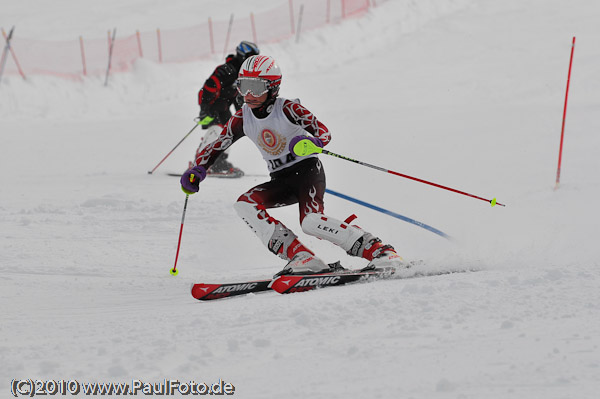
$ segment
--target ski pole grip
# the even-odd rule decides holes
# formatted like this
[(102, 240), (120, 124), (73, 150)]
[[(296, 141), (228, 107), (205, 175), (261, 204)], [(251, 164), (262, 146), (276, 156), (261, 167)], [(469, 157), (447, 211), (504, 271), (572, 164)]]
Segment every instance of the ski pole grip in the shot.
[(293, 149), (294, 154), (300, 156), (305, 156), (310, 155), (316, 153), (322, 153), (323, 149), (314, 144), (310, 139), (299, 140), (294, 146)]
[(197, 123), (204, 126), (205, 126), (210, 124), (214, 119), (214, 118), (210, 116), (206, 116)]

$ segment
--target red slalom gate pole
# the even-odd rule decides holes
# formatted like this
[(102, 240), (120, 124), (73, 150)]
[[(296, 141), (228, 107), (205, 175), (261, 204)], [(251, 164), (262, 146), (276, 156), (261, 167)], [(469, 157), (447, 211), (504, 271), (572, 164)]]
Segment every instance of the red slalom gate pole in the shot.
[(158, 51), (158, 55), (159, 63), (162, 63), (162, 46), (161, 39), (160, 30), (161, 29), (157, 28), (157, 39)]
[(559, 187), (561, 168), (562, 156), (565, 126), (567, 107), (568, 98), (570, 82), (572, 66), (574, 51), (575, 47), (576, 37), (573, 37), (570, 58), (566, 91), (562, 122), (561, 133), (558, 162), (557, 173), (556, 177), (555, 190)]
[(189, 196), (189, 194), (186, 194), (186, 195), (183, 212), (182, 216), (180, 229), (178, 242), (175, 260), (174, 267), (170, 270), (170, 274), (174, 276), (178, 275), (178, 271), (176, 270), (179, 253), (182, 235), (183, 230), (184, 222)]

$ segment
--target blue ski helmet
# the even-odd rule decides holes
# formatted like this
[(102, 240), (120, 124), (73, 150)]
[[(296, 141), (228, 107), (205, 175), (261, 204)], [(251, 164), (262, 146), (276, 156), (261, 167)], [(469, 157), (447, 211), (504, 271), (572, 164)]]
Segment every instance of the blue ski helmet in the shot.
[(236, 54), (244, 60), (251, 56), (260, 54), (259, 53), (259, 49), (257, 45), (251, 42), (246, 41), (242, 41), (236, 48)]

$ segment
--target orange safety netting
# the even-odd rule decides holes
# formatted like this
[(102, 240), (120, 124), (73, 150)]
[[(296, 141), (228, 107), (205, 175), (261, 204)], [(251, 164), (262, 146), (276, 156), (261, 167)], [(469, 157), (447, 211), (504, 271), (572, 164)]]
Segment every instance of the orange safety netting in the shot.
[[(215, 54), (226, 54), (231, 52), (240, 41), (245, 40), (253, 41), (258, 44), (278, 42), (296, 36), (299, 29), (303, 32), (311, 30), (349, 18), (363, 15), (370, 7), (387, 0), (289, 0), (288, 3), (258, 14), (251, 13), (243, 17), (232, 15), (232, 19), (224, 20), (213, 20), (209, 18), (205, 23), (187, 28), (141, 32), (125, 37), (118, 37), (118, 32), (113, 44), (113, 50), (110, 65), (110, 72), (121, 72), (130, 70), (135, 60), (141, 58), (162, 62), (186, 62), (205, 58)], [(77, 79), (83, 76), (97, 76), (107, 73), (111, 40), (111, 31), (106, 38), (89, 40), (81, 37), (71, 41), (52, 41), (21, 39), (14, 35), (11, 41), (11, 47), (5, 67), (4, 74), (20, 74), (24, 77), (29, 74), (43, 74)], [(7, 33), (2, 29), (5, 39)]]

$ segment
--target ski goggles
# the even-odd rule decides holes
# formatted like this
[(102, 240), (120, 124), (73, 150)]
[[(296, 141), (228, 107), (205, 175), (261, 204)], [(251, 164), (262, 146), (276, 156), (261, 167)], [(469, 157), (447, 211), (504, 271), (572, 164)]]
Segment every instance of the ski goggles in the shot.
[(237, 91), (243, 96), (247, 96), (250, 92), (254, 97), (258, 97), (268, 92), (269, 88), (269, 82), (265, 80), (257, 78), (238, 78)]

